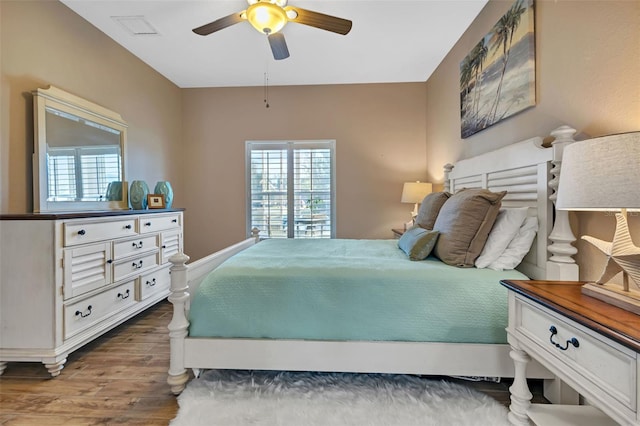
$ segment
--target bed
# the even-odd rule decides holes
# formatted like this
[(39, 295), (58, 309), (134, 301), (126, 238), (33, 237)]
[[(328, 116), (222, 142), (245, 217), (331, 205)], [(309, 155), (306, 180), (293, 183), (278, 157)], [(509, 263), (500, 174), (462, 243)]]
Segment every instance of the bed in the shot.
[[(445, 267), (462, 270), (463, 275), (453, 277), (452, 270), (437, 271), (443, 264), (432, 255), (422, 262), (411, 262), (399, 251), (396, 240), (304, 240), (300, 242), (269, 240), (260, 242), (258, 229), (247, 239), (190, 264), (187, 255), (180, 253), (172, 257), (170, 302), (175, 306), (169, 327), (171, 356), (168, 382), (176, 395), (183, 390), (189, 377), (188, 369), (230, 369), (357, 372), (492, 377), (513, 377), (514, 369), (504, 331), (507, 323), (506, 296), (498, 281), (505, 278), (562, 279), (577, 280), (577, 267), (571, 256), (572, 250), (568, 219), (564, 212), (554, 212), (552, 195), (557, 186), (563, 146), (572, 142), (573, 129), (564, 126), (551, 133), (556, 138), (551, 147), (543, 147), (543, 137), (529, 139), (445, 167), (445, 191), (456, 194), (461, 188), (506, 192), (501, 207), (524, 209), (537, 223), (537, 236), (517, 270), (494, 271), (487, 269)], [(527, 371), (527, 377), (546, 379), (545, 395), (552, 400), (560, 400), (563, 385), (539, 364), (531, 363)], [(412, 284), (407, 269), (448, 278), (445, 285)], [(339, 284), (315, 279), (318, 268), (330, 271), (341, 279)], [(271, 308), (272, 302), (285, 299), (291, 309), (277, 316)], [(325, 309), (325, 320), (312, 319), (305, 323), (305, 312)], [(376, 265), (367, 276), (360, 276), (352, 270), (359, 265)], [(502, 329), (483, 325), (479, 318), (492, 318)], [(292, 244), (299, 244), (292, 250), (300, 254), (276, 257)], [(327, 265), (324, 260), (333, 254), (344, 263)], [(247, 316), (234, 308), (243, 304), (253, 319), (244, 321)], [(363, 320), (368, 309), (376, 312), (375, 320)], [(430, 298), (441, 310), (423, 308)], [(254, 289), (251, 296), (241, 292), (243, 284)], [(354, 281), (347, 291), (342, 285), (345, 280)]]

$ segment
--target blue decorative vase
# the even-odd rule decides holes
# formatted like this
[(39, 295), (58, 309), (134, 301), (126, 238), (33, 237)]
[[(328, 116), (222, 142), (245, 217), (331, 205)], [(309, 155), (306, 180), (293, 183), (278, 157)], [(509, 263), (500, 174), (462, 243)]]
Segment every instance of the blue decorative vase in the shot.
[(138, 180), (134, 180), (131, 184), (129, 192), (129, 199), (132, 209), (137, 210), (143, 210), (147, 208), (147, 196), (149, 193), (149, 189), (145, 181)]
[(171, 207), (173, 199), (173, 190), (169, 181), (158, 181), (155, 186), (154, 190), (154, 194), (160, 194), (164, 195), (165, 201), (165, 208), (169, 209)]
[(121, 181), (114, 181), (109, 183), (107, 188), (106, 195), (106, 199), (109, 201), (120, 201), (123, 199), (122, 195), (122, 191), (123, 185)]

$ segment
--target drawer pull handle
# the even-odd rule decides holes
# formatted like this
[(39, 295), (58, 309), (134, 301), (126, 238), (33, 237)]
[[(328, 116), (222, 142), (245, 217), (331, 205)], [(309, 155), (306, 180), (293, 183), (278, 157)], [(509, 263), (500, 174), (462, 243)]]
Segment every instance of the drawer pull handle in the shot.
[(79, 310), (75, 312), (75, 315), (78, 316), (78, 315), (83, 318), (88, 317), (92, 312), (92, 307), (90, 304), (87, 308), (87, 313), (84, 313), (80, 311)]
[(563, 351), (568, 349), (570, 344), (577, 348), (579, 347), (579, 342), (577, 338), (573, 337), (571, 339), (567, 340), (564, 346), (560, 345), (560, 344), (553, 341), (553, 338), (558, 332), (556, 327), (552, 325), (549, 329), (551, 333), (549, 340), (556, 347)]
[(126, 224), (124, 228), (127, 229), (132, 229), (132, 225), (128, 224), (127, 226)]
[(138, 269), (142, 268), (143, 264), (143, 261), (141, 260), (137, 263), (132, 263), (132, 267), (135, 269)]
[(151, 226), (151, 222), (147, 222), (143, 224), (145, 225), (143, 226), (147, 226), (147, 227)]
[(113, 260), (111, 259), (109, 259), (105, 262), (108, 264), (112, 264), (113, 262)]
[(85, 235), (86, 233), (87, 232), (83, 229), (82, 229), (77, 232), (79, 236), (80, 235)]
[(125, 293), (126, 294), (119, 293), (117, 294), (117, 298), (119, 298), (123, 300), (128, 298), (130, 295), (130, 291), (128, 288)]
[(151, 281), (147, 280), (146, 283), (147, 286), (152, 287), (156, 285), (156, 280), (154, 277)]
[(172, 219), (172, 223), (177, 223), (177, 219)]
[(138, 242), (140, 243), (133, 242), (132, 246), (137, 249), (143, 248), (143, 241)]

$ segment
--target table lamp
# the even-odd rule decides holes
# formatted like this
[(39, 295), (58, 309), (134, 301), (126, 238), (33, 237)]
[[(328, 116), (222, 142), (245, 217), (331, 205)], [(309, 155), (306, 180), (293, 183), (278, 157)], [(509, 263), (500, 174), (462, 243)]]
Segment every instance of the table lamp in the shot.
[[(608, 257), (600, 278), (593, 283), (587, 283), (582, 288), (583, 293), (627, 310), (640, 314), (640, 247), (635, 245), (630, 233), (627, 221), (627, 211), (640, 211), (640, 132), (633, 132), (600, 137), (574, 143), (564, 148), (556, 204), (556, 208), (560, 210), (591, 211), (616, 211), (616, 229), (611, 243), (587, 235), (581, 238), (592, 244)], [(622, 271), (623, 285), (614, 284), (608, 282)], [(636, 242), (640, 239), (636, 235)]]
[(432, 192), (432, 184), (418, 181), (414, 182), (408, 182), (404, 183), (402, 195), (401, 200), (402, 203), (414, 203), (414, 208), (411, 214), (412, 215), (412, 219), (416, 217), (418, 213), (418, 204), (422, 202), (425, 196)]

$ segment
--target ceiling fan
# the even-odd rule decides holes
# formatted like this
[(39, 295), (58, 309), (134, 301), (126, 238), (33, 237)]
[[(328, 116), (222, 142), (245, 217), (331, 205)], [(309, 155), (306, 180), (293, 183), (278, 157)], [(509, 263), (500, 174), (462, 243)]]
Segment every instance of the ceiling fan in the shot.
[(247, 21), (258, 31), (267, 35), (273, 55), (276, 60), (286, 59), (290, 56), (283, 33), (278, 32), (289, 22), (293, 22), (306, 25), (344, 35), (348, 34), (352, 26), (352, 21), (292, 6), (287, 6), (287, 0), (248, 0), (249, 6), (246, 10), (229, 15), (194, 29), (194, 33), (204, 36), (223, 29), (240, 22)]

